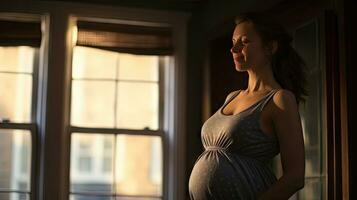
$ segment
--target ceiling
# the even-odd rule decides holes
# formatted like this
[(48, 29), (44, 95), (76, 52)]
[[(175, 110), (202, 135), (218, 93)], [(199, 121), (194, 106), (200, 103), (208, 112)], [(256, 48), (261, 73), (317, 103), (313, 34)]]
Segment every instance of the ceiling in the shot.
[[(51, 1), (56, 1), (80, 3), (100, 4), (103, 5), (114, 5), (121, 6), (136, 7), (145, 8), (158, 9), (173, 10), (190, 11), (198, 7), (208, 1), (204, 0), (150, 0), (152, 1), (144, 0), (53, 0)], [(48, 1), (46, 0), (36, 0), (39, 1)]]

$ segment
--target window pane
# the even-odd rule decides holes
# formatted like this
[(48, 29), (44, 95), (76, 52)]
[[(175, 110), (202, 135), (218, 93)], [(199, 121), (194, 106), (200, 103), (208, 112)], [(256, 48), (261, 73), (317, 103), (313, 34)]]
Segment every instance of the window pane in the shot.
[(325, 181), (318, 177), (316, 178), (309, 178), (305, 179), (305, 185), (303, 189), (298, 193), (299, 200), (301, 199), (301, 200), (320, 199), (325, 199), (323, 195), (324, 182)]
[[(71, 145), (71, 192), (95, 192), (105, 194), (114, 194), (112, 188), (116, 186), (116, 192), (121, 195), (139, 195), (160, 196), (162, 193), (162, 150), (161, 138), (158, 136), (140, 136), (118, 135), (114, 145), (115, 135), (92, 134), (73, 133)], [(91, 171), (85, 170), (81, 170), (78, 166), (80, 163), (80, 158), (84, 156), (91, 158), (90, 167)], [(104, 160), (110, 158), (108, 166), (103, 171), (103, 166)], [(115, 162), (115, 171), (112, 169)], [(116, 155), (116, 161), (114, 162), (114, 155)], [(116, 148), (116, 154), (113, 152)]]
[(308, 93), (307, 101), (303, 104), (300, 105), (300, 112), (304, 136), (306, 161), (305, 175), (306, 177), (305, 187), (298, 193), (298, 199), (324, 199), (325, 191), (323, 186), (325, 181), (323, 181), (326, 173), (325, 168), (325, 160), (327, 155), (323, 152), (325, 137), (323, 131), (323, 99), (324, 95), (323, 90), (323, 77), (324, 71), (323, 63), (319, 63), (320, 57), (318, 31), (318, 25), (317, 21), (313, 21), (298, 28), (295, 33), (294, 46), (297, 51), (306, 62), (308, 70), (307, 78), (308, 86)]
[(79, 162), (78, 160), (79, 164), (77, 165), (79, 165), (78, 170), (84, 172), (90, 172), (92, 169), (92, 161), (91, 157), (87, 156), (83, 156), (78, 158)]
[(319, 74), (315, 73), (309, 75), (310, 91), (309, 98), (304, 105), (302, 105), (300, 110), (302, 118), (302, 124), (304, 132), (304, 136), (306, 156), (306, 176), (318, 176), (322, 174), (322, 147), (322, 132), (320, 120), (321, 118), (321, 90), (320, 86), (319, 81), (321, 81)]
[(71, 124), (76, 126), (97, 127), (114, 127), (114, 113), (115, 109), (114, 105), (115, 97), (115, 82), (107, 81), (82, 81), (72, 80), (72, 93)]
[[(97, 192), (109, 194), (113, 192), (112, 187), (113, 189), (114, 175), (113, 168), (114, 146), (114, 142), (115, 140), (114, 135), (92, 134), (88, 134), (72, 133), (71, 150), (71, 192)], [(107, 162), (107, 166), (105, 166), (105, 170), (103, 170), (103, 163)], [(75, 199), (81, 199), (79, 197)], [(108, 162), (108, 158), (110, 159)]]
[(161, 198), (147, 197), (115, 197), (105, 197), (101, 196), (79, 195), (70, 195), (70, 200), (162, 200)]
[(1, 99), (0, 104), (0, 118), (4, 118), (9, 119), (13, 122), (31, 122), (31, 114), (32, 92), (32, 75), (21, 74), (17, 74), (1, 73), (0, 71), (0, 95)]
[[(116, 164), (116, 192), (120, 195), (137, 195), (162, 196), (162, 149), (161, 138), (158, 136), (144, 136), (122, 135), (117, 135)], [(161, 151), (157, 151), (158, 148)]]
[(13, 72), (23, 72), (32, 73), (33, 69), (34, 59), (35, 50), (34, 48), (23, 46), (19, 46), (21, 47), (0, 47), (0, 71)]
[(158, 108), (158, 83), (147, 83), (119, 82), (118, 89), (117, 116), (117, 127), (119, 128), (138, 129), (149, 128), (154, 130), (158, 130), (158, 117), (159, 113)]
[(76, 46), (73, 51), (73, 65), (72, 70), (73, 68), (72, 74), (73, 78), (98, 78), (115, 79), (116, 74), (117, 60), (117, 53), (98, 49), (78, 46)]
[[(306, 163), (305, 172), (305, 187), (291, 198), (289, 199), (325, 199), (326, 192), (325, 188), (326, 184), (325, 176), (326, 176), (325, 160), (327, 155), (323, 150), (325, 145), (326, 138), (323, 127), (323, 97), (325, 96), (323, 90), (323, 78), (324, 70), (323, 63), (319, 63), (320, 52), (318, 48), (319, 44), (318, 31), (318, 24), (315, 20), (302, 26), (295, 30), (294, 37), (294, 47), (301, 56), (307, 65), (307, 76), (308, 94), (306, 102), (300, 104), (299, 109), (303, 131), (305, 146), (305, 159)], [(278, 177), (282, 175), (281, 159), (279, 155), (276, 165)]]
[(159, 71), (158, 67), (159, 65), (159, 57), (157, 56), (138, 55), (126, 54), (120, 54), (119, 63), (119, 67), (118, 76), (121, 81), (121, 79), (128, 80), (139, 80), (154, 81), (158, 81), (158, 75)]
[(3, 200), (28, 200), (30, 199), (28, 194), (12, 193), (0, 193), (0, 199)]
[(70, 195), (70, 200), (116, 200), (113, 197), (109, 196), (110, 197), (104, 196), (105, 197), (101, 196), (97, 196), (83, 195), (82, 195)]
[(323, 98), (322, 100), (323, 92), (323, 78), (322, 80), (323, 68), (319, 64), (319, 58), (318, 51), (317, 24), (316, 22), (309, 23), (296, 30), (294, 44), (298, 52), (306, 62), (308, 69), (307, 78), (309, 94), (306, 102), (300, 105), (300, 110), (304, 135), (306, 162), (306, 177), (315, 177), (324, 175), (323, 168), (324, 163), (323, 150), (322, 152), (324, 139), (323, 136), (322, 112)]
[(147, 197), (117, 197), (116, 200), (161, 200), (161, 198)]
[(0, 189), (7, 189), (25, 191), (30, 191), (31, 154), (32, 145), (31, 138), (31, 132), (26, 130), (16, 130), (0, 129), (0, 153), (1, 151), (0, 161), (1, 165), (0, 170)]

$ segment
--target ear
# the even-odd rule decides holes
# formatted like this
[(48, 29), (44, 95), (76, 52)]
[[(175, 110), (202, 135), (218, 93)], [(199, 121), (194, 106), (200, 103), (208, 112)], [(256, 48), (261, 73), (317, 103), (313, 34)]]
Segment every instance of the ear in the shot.
[(275, 40), (274, 39), (271, 43), (271, 51), (272, 55), (275, 54), (278, 48), (278, 42)]
[(271, 56), (275, 54), (278, 48), (278, 42), (275, 40), (272, 41), (271, 40), (265, 48), (266, 52), (267, 55)]

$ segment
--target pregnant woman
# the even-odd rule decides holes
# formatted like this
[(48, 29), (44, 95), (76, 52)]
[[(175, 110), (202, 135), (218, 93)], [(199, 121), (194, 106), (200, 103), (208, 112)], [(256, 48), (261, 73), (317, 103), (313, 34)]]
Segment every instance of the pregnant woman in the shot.
[[(305, 161), (303, 136), (298, 106), (307, 94), (306, 90), (304, 69), (305, 63), (291, 46), (292, 39), (283, 27), (269, 20), (262, 14), (247, 13), (236, 17), (236, 26), (232, 38), (233, 45), (231, 51), (237, 72), (247, 72), (249, 76), (247, 89), (234, 91), (228, 95), (224, 104), (203, 125), (201, 135), (202, 142), (205, 150), (198, 158), (191, 173), (189, 184), (189, 192), (191, 200), (286, 200), (304, 186)], [(271, 168), (272, 159), (280, 153), (282, 162), (283, 174), (278, 181)]]

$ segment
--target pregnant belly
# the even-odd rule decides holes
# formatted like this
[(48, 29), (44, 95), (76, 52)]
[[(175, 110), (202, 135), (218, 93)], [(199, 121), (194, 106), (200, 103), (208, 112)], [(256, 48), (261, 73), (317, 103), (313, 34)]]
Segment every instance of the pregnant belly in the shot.
[(263, 191), (272, 183), (276, 180), (275, 176), (264, 166), (253, 159), (241, 158), (239, 156), (220, 151), (205, 151), (196, 162), (191, 173), (189, 184), (190, 195), (205, 195), (203, 196), (225, 193), (233, 194), (239, 196), (244, 199), (250, 199), (255, 197), (259, 193)]
[(213, 184), (220, 184), (225, 185), (240, 181), (237, 175), (237, 166), (235, 167), (229, 155), (219, 151), (205, 151), (196, 162), (192, 170), (190, 177), (189, 183), (189, 187), (208, 187)]

